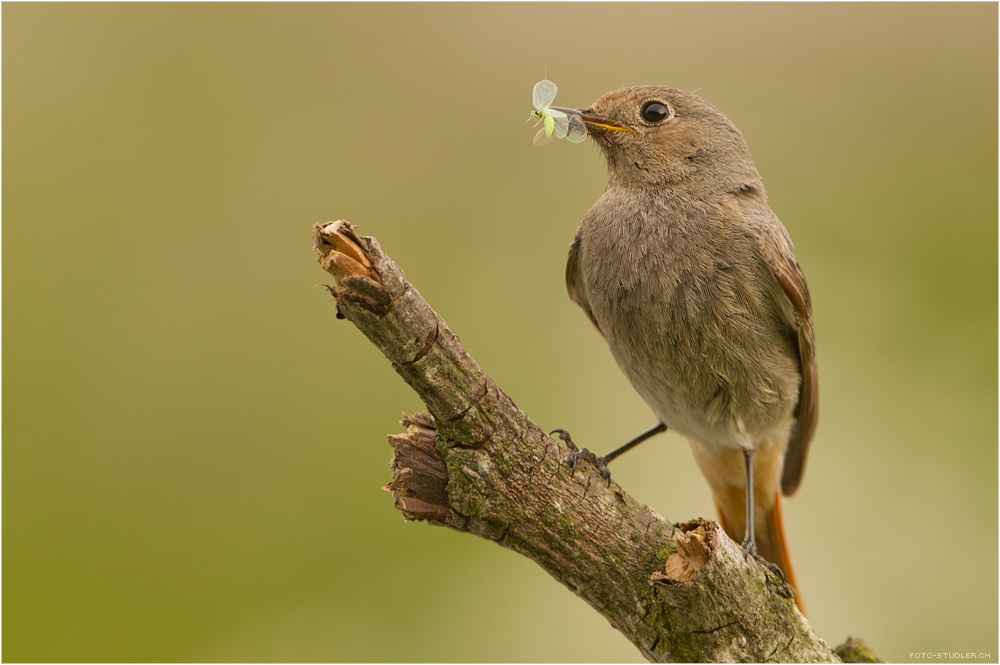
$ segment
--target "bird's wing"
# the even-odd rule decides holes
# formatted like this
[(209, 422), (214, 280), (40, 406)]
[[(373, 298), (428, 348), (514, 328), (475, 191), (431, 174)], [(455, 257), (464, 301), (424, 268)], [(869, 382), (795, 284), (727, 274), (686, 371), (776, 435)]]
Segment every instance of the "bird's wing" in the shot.
[(773, 243), (769, 243), (772, 248), (780, 248), (778, 252), (771, 251), (763, 253), (771, 270), (792, 305), (794, 313), (792, 324), (796, 332), (800, 369), (802, 377), (799, 398), (794, 414), (796, 422), (791, 433), (784, 463), (781, 486), (783, 494), (790, 495), (796, 491), (803, 473), (809, 444), (814, 434), (818, 419), (818, 374), (815, 353), (815, 342), (810, 295), (806, 281), (795, 257), (791, 242), (785, 232)]
[(566, 268), (566, 282), (569, 295), (572, 301), (582, 308), (599, 332), (603, 334), (592, 312), (585, 290), (580, 259), (581, 236), (578, 230), (570, 248)]

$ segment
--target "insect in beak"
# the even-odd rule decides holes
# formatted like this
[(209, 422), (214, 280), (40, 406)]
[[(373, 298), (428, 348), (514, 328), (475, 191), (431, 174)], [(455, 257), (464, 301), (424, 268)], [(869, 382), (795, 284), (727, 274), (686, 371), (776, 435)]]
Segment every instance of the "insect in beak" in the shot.
[(623, 132), (634, 133), (632, 129), (616, 121), (601, 117), (588, 108), (586, 109), (571, 109), (559, 107), (550, 107), (554, 110), (556, 110), (565, 114), (579, 117), (585, 124), (589, 130), (593, 129)]

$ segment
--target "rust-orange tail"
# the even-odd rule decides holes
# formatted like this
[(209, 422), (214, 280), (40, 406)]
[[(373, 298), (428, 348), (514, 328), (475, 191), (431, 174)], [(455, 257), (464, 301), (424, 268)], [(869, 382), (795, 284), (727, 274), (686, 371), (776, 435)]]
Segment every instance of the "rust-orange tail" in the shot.
[[(755, 517), (755, 536), (758, 554), (767, 561), (775, 564), (780, 567), (785, 579), (796, 590), (795, 601), (800, 611), (805, 614), (804, 604), (796, 582), (788, 553), (782, 517), (780, 493), (775, 493), (773, 503), (765, 501), (762, 507), (759, 494), (755, 507), (758, 513)], [(721, 501), (717, 494), (715, 500), (720, 519), (720, 524), (729, 536), (737, 543), (741, 543), (744, 537), (745, 513), (745, 502), (741, 499), (737, 501)]]
[[(793, 573), (787, 548), (782, 520), (780, 490), (784, 449), (780, 437), (764, 442), (755, 449), (753, 453), (755, 538), (758, 554), (766, 560), (780, 567), (786, 579), (796, 590), (795, 601), (804, 614), (804, 608)], [(696, 460), (711, 488), (722, 526), (731, 539), (738, 544), (743, 542), (746, 518), (746, 474), (745, 457), (742, 450), (705, 444), (696, 440), (689, 440)]]

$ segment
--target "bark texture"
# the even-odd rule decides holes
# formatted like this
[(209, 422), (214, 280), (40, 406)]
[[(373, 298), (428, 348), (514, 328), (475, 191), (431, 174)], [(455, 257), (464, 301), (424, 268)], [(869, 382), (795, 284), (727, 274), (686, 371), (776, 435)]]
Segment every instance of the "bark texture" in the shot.
[(403, 417), (406, 433), (388, 436), (395, 452), (389, 489), (406, 519), (425, 520), (492, 540), (533, 560), (596, 609), (652, 662), (839, 662), (838, 656), (813, 631), (794, 605), (792, 588), (742, 552), (713, 521), (696, 520), (675, 526), (630, 496), (616, 482), (604, 480), (593, 466), (583, 462), (573, 472), (565, 461), (572, 451), (565, 443), (546, 434), (522, 412), (466, 352), (459, 339), (410, 284), (396, 264), (383, 253), (375, 239), (358, 236), (350, 224), (340, 221), (314, 226), (314, 241), (322, 267), (337, 279), (330, 289), (337, 301), (338, 316), (349, 319), (382, 351), (399, 375), (417, 392), (429, 411)]

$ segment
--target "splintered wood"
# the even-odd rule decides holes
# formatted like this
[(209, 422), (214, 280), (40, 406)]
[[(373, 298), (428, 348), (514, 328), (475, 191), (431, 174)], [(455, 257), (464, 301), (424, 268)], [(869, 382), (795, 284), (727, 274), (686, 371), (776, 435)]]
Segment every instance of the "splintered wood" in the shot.
[(338, 300), (338, 318), (345, 318), (340, 306), (348, 301), (379, 317), (386, 316), (393, 303), (393, 296), (388, 290), (378, 269), (369, 257), (375, 240), (369, 238), (363, 239), (356, 234), (354, 226), (343, 220), (313, 225), (313, 247), (319, 251), (318, 263), (337, 280), (335, 285), (327, 287)]
[(436, 433), (434, 420), (427, 412), (403, 416), (399, 422), (408, 428), (406, 433), (389, 435), (387, 439), (396, 452), (392, 461), (393, 478), (383, 489), (392, 493), (396, 508), (402, 511), (407, 520), (425, 520), (442, 523), (446, 522), (451, 513), (448, 503), (447, 490), (448, 477), (444, 461), (435, 447)]
[(367, 257), (359, 244), (359, 239), (350, 223), (343, 220), (314, 225), (313, 239), (314, 247), (322, 252), (318, 260), (322, 267), (339, 281), (350, 275), (373, 278), (372, 263)]
[(678, 549), (666, 559), (663, 572), (657, 571), (651, 576), (651, 580), (669, 583), (683, 582), (694, 578), (707, 561), (709, 557), (709, 547), (705, 541), (706, 532), (702, 525), (686, 532), (683, 527), (688, 526), (682, 524), (682, 528), (675, 531), (675, 542)]

